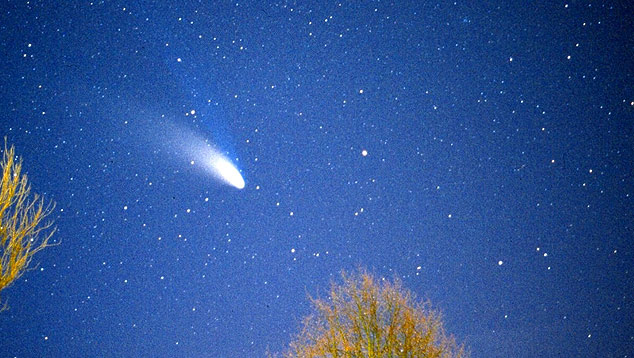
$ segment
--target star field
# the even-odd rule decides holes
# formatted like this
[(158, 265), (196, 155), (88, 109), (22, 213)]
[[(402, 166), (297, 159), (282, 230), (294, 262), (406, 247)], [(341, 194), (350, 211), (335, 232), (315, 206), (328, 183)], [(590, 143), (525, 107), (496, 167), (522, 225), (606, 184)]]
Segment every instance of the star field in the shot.
[[(73, 1), (63, 4), (34, 1), (7, 1), (0, 15), (0, 49), (3, 61), (0, 77), (0, 132), (22, 158), (33, 190), (56, 202), (56, 245), (34, 256), (38, 265), (1, 294), (11, 309), (0, 314), (0, 357), (257, 357), (284, 349), (309, 310), (308, 295), (323, 295), (341, 271), (364, 267), (384, 278), (399, 277), (407, 287), (442, 311), (447, 330), (472, 349), (472, 357), (631, 357), (634, 351), (634, 178), (633, 10), (626, 2), (565, 1), (524, 4), (500, 1), (483, 3), (423, 1), (385, 2), (230, 2)], [(246, 186), (240, 191), (202, 169), (207, 145), (220, 152), (240, 170)]]

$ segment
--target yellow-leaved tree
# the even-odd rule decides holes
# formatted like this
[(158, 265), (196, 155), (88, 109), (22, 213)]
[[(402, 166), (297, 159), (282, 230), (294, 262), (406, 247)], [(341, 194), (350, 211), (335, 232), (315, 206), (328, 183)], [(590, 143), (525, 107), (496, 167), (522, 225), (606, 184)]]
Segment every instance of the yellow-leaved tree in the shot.
[[(21, 173), (22, 163), (21, 159), (16, 160), (14, 147), (7, 148), (6, 139), (1, 165), (2, 175), (0, 187), (0, 293), (18, 279), (27, 270), (32, 260), (33, 255), (51, 245), (49, 241), (55, 230), (52, 226), (52, 221), (44, 221), (52, 212), (54, 203), (44, 204), (44, 200), (35, 194), (30, 198), (30, 188), (26, 175)], [(8, 307), (6, 302), (0, 307), (0, 312)]]
[(332, 283), (328, 299), (311, 299), (313, 313), (304, 319), (302, 330), (290, 344), (283, 356), (289, 358), (334, 357), (341, 358), (385, 358), (389, 357), (434, 358), (456, 358), (469, 356), (463, 345), (458, 345), (453, 337), (446, 333), (439, 312), (432, 309), (429, 302), (418, 301), (411, 292), (401, 286), (400, 281), (378, 280), (363, 269), (358, 273), (349, 274), (342, 272), (342, 284)]

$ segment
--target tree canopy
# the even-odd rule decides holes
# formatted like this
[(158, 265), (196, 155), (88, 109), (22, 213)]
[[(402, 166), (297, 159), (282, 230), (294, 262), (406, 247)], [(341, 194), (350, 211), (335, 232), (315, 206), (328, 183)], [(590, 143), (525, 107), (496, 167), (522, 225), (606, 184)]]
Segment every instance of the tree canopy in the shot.
[[(36, 194), (31, 198), (27, 176), (21, 173), (22, 169), (21, 159), (16, 161), (14, 147), (7, 148), (6, 140), (1, 165), (2, 174), (0, 186), (0, 293), (21, 277), (30, 265), (33, 255), (51, 245), (49, 241), (54, 232), (52, 221), (45, 222), (46, 218), (50, 215), (54, 207), (52, 203), (45, 205), (44, 200)], [(6, 302), (0, 310), (7, 309)]]
[(289, 358), (329, 357), (354, 358), (419, 357), (456, 358), (469, 356), (464, 347), (457, 344), (454, 338), (445, 332), (440, 313), (432, 309), (429, 301), (418, 301), (412, 293), (403, 287), (400, 281), (391, 282), (385, 279), (377, 279), (363, 269), (359, 273), (350, 274), (342, 272), (342, 283), (332, 283), (328, 298), (322, 299), (311, 298), (312, 313), (304, 319), (302, 330), (290, 344), (283, 356)]

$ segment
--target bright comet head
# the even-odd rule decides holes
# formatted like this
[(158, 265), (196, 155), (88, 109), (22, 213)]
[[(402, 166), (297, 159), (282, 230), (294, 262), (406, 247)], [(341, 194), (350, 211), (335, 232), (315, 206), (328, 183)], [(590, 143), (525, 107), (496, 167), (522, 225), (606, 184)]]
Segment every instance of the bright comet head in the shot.
[(243, 189), (245, 185), (244, 179), (238, 170), (230, 161), (223, 157), (219, 155), (212, 159), (212, 165), (215, 171), (220, 178), (229, 184), (233, 186), (238, 189)]

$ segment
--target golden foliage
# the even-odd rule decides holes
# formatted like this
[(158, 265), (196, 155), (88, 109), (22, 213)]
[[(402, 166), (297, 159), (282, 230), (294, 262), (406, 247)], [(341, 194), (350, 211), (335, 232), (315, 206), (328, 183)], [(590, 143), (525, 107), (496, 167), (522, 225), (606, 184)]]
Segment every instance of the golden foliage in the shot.
[(365, 271), (355, 274), (342, 273), (343, 284), (338, 285), (333, 282), (328, 299), (311, 299), (314, 313), (304, 319), (302, 331), (291, 344), (283, 357), (292, 358), (330, 357), (335, 358), (366, 358), (408, 357), (450, 358), (467, 357), (464, 347), (457, 345), (453, 337), (446, 334), (439, 313), (431, 309), (429, 302), (417, 302), (412, 293), (402, 287), (399, 281), (392, 283), (385, 279), (378, 280)]
[[(4, 153), (1, 164), (2, 178), (0, 184), (0, 292), (9, 286), (22, 275), (29, 265), (34, 254), (51, 245), (49, 241), (55, 230), (51, 228), (53, 223), (43, 221), (53, 210), (55, 204), (44, 205), (44, 201), (37, 194), (33, 194), (33, 200), (29, 200), (30, 190), (26, 175), (21, 174), (22, 166), (21, 159), (16, 162), (14, 147), (7, 148), (5, 137)], [(7, 308), (5, 304), (0, 311)]]

